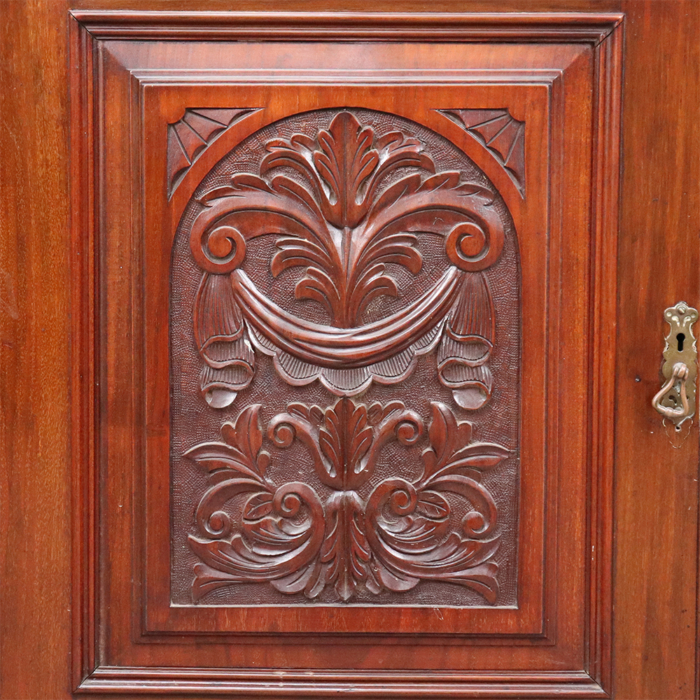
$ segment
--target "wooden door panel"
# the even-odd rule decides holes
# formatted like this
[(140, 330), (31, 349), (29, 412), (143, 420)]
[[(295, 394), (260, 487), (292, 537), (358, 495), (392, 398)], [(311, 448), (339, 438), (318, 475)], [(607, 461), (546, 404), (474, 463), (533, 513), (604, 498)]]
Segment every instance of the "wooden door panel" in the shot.
[[(267, 2), (237, 0), (235, 18), (228, 0), (77, 0), (18, 0), (1, 4), (4, 107), (0, 133), (3, 215), (0, 284), (2, 451), (0, 566), (0, 698), (98, 697), (116, 689), (122, 697), (223, 694), (241, 697), (432, 697), (600, 695), (632, 700), (697, 697), (697, 427), (675, 448), (649, 402), (658, 389), (665, 309), (682, 299), (698, 308), (698, 105), (698, 4), (693, 0), (502, 0), (497, 8), (485, 0), (375, 1), (371, 21), (351, 13), (367, 11), (365, 0)], [(546, 463), (541, 531), (524, 547), (524, 512), (517, 513), (517, 610), (486, 602), (478, 606), (436, 606), (433, 631), (409, 633), (424, 608), (404, 604), (403, 631), (376, 633), (385, 603), (330, 603), (331, 608), (374, 614), (374, 628), (350, 635), (259, 632), (281, 609), (250, 605), (241, 631), (241, 607), (211, 607), (206, 600), (171, 607), (170, 517), (170, 425), (165, 417), (146, 427), (145, 395), (163, 399), (138, 372), (146, 370), (145, 331), (168, 333), (170, 287), (155, 285), (145, 301), (146, 253), (156, 244), (170, 261), (179, 219), (199, 182), (247, 135), (297, 113), (295, 109), (262, 119), (271, 105), (238, 102), (247, 89), (325, 86), (362, 89), (373, 105), (325, 104), (323, 108), (388, 111), (447, 140), (481, 171), (509, 209), (521, 259), (521, 319), (526, 320), (527, 265), (522, 256), (523, 227), (543, 216), (532, 200), (549, 189), (546, 242), (556, 245), (556, 211), (563, 222), (560, 243), (567, 248), (567, 219), (594, 192), (587, 238), (573, 237), (571, 256), (592, 254), (581, 288), (592, 317), (567, 320), (592, 354), (588, 389), (576, 399), (588, 422), (585, 520), (581, 519), (578, 490), (567, 491)], [(525, 168), (533, 169), (532, 138), (573, 133), (558, 127), (578, 118), (559, 98), (573, 88), (571, 64), (590, 74), (591, 156), (596, 168), (575, 166), (548, 137), (546, 186), (526, 178), (524, 197), (484, 141), (430, 110), (423, 89), (461, 91), (448, 110), (474, 109), (476, 90), (483, 90), (480, 110), (508, 110), (529, 129)], [(196, 109), (235, 109), (261, 108), (208, 133), (186, 169), (167, 153), (168, 128)], [(617, 113), (615, 88), (624, 58), (619, 250), (615, 233), (617, 132), (599, 126)], [(518, 504), (530, 501), (523, 448), (535, 422), (521, 386), (518, 446)], [(547, 351), (558, 353), (545, 380), (555, 387), (552, 371), (568, 372), (568, 336), (547, 334)], [(561, 592), (559, 525), (576, 549), (565, 559), (580, 587)], [(428, 391), (417, 398), (424, 432), (412, 453), (420, 470), (431, 416)], [(559, 465), (574, 467), (569, 485), (581, 478), (579, 452), (561, 441)], [(494, 624), (504, 611), (519, 625), (542, 619), (542, 636)], [(233, 402), (246, 408), (259, 381), (266, 357), (256, 358), (256, 378)], [(480, 413), (454, 407), (455, 415), (483, 430), (482, 412), (498, 400), (498, 391)], [(580, 190), (558, 191), (557, 167), (582, 180)], [(546, 456), (553, 429), (585, 420), (570, 413), (547, 425)], [(285, 595), (287, 610), (321, 606), (301, 595)], [(522, 577), (528, 555), (540, 561), (541, 581)], [(621, 12), (621, 25), (608, 37), (609, 18), (575, 13)], [(161, 383), (171, 370), (169, 340), (158, 373)], [(477, 630), (477, 615), (490, 617), (491, 632)], [(547, 329), (566, 312), (548, 308)], [(609, 567), (611, 500), (615, 556)], [(617, 298), (606, 313), (593, 313), (600, 301)], [(191, 396), (207, 405), (195, 376)], [(520, 366), (529, 360), (522, 327)], [(576, 541), (586, 541), (584, 574)], [(184, 175), (167, 203), (172, 176)], [(533, 108), (525, 118), (526, 92), (532, 89)], [(525, 597), (544, 590), (539, 607)], [(386, 460), (377, 475), (401, 466)], [(286, 44), (284, 61), (270, 48)], [(605, 368), (616, 353), (615, 377)], [(341, 82), (328, 66), (346, 71)], [(434, 363), (437, 350), (419, 359)], [(147, 312), (160, 327), (148, 329)], [(398, 95), (388, 107), (387, 89)]]
[(612, 385), (614, 350), (608, 338), (614, 315), (619, 52), (619, 16), (452, 18), (349, 17), (206, 15), (195, 22), (181, 16), (87, 13), (72, 18), (73, 126), (82, 165), (76, 284), (83, 311), (76, 318), (76, 366), (96, 381), (82, 384), (76, 540), (85, 574), (75, 585), (81, 604), (78, 681), (83, 690), (116, 690), (143, 684), (158, 690), (261, 692), (284, 670), (279, 692), (306, 697), (320, 689), (303, 678), (308, 668), (331, 689), (420, 697), (429, 682), (431, 690), (529, 695), (604, 694), (610, 671), (610, 424), (600, 411)]

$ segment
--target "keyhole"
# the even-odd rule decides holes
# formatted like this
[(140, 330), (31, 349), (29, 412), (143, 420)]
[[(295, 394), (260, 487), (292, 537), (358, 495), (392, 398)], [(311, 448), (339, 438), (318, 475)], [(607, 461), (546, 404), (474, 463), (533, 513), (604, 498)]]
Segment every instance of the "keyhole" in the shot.
[(677, 341), (677, 348), (678, 352), (682, 352), (683, 350), (684, 343), (685, 339), (685, 335), (682, 333), (678, 333), (676, 337)]

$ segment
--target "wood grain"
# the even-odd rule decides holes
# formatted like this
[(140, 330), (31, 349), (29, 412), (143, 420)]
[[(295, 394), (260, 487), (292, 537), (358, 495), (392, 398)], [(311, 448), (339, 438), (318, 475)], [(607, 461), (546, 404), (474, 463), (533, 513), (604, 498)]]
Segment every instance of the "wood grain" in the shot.
[[(262, 611), (251, 610), (234, 616), (221, 611), (203, 609), (195, 614), (192, 610), (184, 609), (171, 610), (169, 614), (173, 622), (168, 624), (167, 630), (177, 629), (173, 625), (179, 617), (187, 621), (187, 629), (192, 629), (193, 625), (204, 624), (205, 616), (210, 619), (206, 622), (208, 629), (211, 624), (221, 631), (245, 630), (252, 631), (259, 629), (265, 630), (269, 624), (274, 624), (276, 630), (299, 631), (312, 628), (319, 631), (328, 629), (325, 625), (329, 624), (328, 615), (332, 615), (334, 629), (347, 629), (351, 628), (363, 633), (368, 630), (369, 612), (360, 618), (341, 609), (336, 609), (332, 611), (299, 609), (291, 610), (276, 610), (273, 616), (264, 619)], [(150, 517), (149, 540), (153, 546), (149, 545), (148, 551), (153, 553), (152, 559), (154, 568), (148, 578), (151, 582), (150, 587), (157, 591), (158, 597), (153, 599), (148, 609), (155, 620), (154, 624), (162, 626), (165, 613), (163, 602), (168, 600), (169, 591), (167, 585), (162, 585), (167, 581), (169, 574), (166, 560), (158, 556), (159, 542), (167, 541), (169, 537), (167, 530), (167, 507), (163, 517), (161, 509), (166, 502), (161, 498), (150, 501), (153, 510)], [(167, 436), (168, 426), (167, 415), (168, 407), (162, 400), (169, 395), (162, 387), (163, 375), (154, 373), (148, 384), (152, 389), (153, 400), (147, 403), (153, 407), (152, 430), (154, 434)], [(346, 88), (344, 93), (347, 97), (337, 98), (337, 87), (332, 92), (318, 88), (301, 90), (293, 88), (296, 100), (303, 99), (303, 105), (309, 104), (319, 106), (321, 100), (348, 99), (349, 103), (354, 103), (360, 100), (368, 100), (366, 88), (361, 87), (356, 88)], [(167, 257), (158, 253), (158, 248), (154, 247), (148, 265), (156, 271), (149, 276), (152, 281), (152, 298), (167, 298), (167, 288), (164, 284), (168, 274)], [(399, 625), (402, 631), (417, 630), (417, 611), (412, 612), (411, 623), (408, 617), (385, 609), (382, 613), (376, 612), (377, 624), (381, 623), (385, 630), (395, 629), (392, 625)], [(541, 414), (541, 396), (537, 391), (538, 382), (535, 380), (538, 370), (534, 369), (539, 363), (537, 358), (544, 355), (536, 351), (530, 354), (532, 361), (530, 367), (533, 372), (531, 385), (534, 389), (533, 397), (528, 403), (530, 415)], [(152, 467), (148, 469), (150, 481), (153, 485), (154, 492), (157, 492), (158, 484), (170, 476), (159, 466), (167, 464), (159, 457), (154, 445)], [(167, 351), (167, 345), (161, 345), (168, 340), (164, 336), (159, 341), (157, 332), (149, 331), (155, 324), (147, 323), (149, 343), (147, 352), (161, 355)], [(531, 241), (527, 246), (529, 265), (542, 265), (544, 260), (536, 243), (538, 241), (536, 227), (533, 227)], [(150, 206), (148, 214), (149, 228), (153, 227), (154, 231), (168, 219), (167, 210), (162, 215), (155, 206)], [(457, 615), (468, 611), (447, 610), (443, 615), (444, 622), (440, 627), (445, 630), (455, 629)], [(271, 110), (277, 109), (277, 99), (282, 106), (288, 104), (289, 94), (280, 88), (275, 88), (277, 96), (275, 102), (265, 102)], [(524, 587), (532, 603), (538, 598), (538, 594), (534, 594), (536, 576), (530, 573), (526, 578), (531, 585)], [(538, 557), (534, 553), (540, 550), (533, 543), (532, 546), (523, 547), (523, 554), (529, 558), (530, 562), (538, 566)], [(523, 488), (527, 488), (538, 469), (537, 453), (533, 453), (533, 469), (523, 481)], [(157, 107), (146, 111), (154, 115), (152, 132), (149, 126), (149, 139), (157, 139)], [(429, 613), (421, 613), (423, 628), (427, 633), (435, 625)], [(155, 154), (153, 158), (149, 159), (148, 168), (152, 164), (154, 173), (160, 172), (158, 165), (159, 161), (155, 147), (151, 152)], [(534, 329), (542, 322), (543, 314), (531, 314), (533, 334), (538, 332)], [(528, 298), (531, 308), (542, 303), (542, 297), (535, 293)], [(435, 118), (438, 128), (450, 127), (450, 122), (437, 115)], [(215, 146), (223, 149), (213, 154), (214, 162), (227, 152), (225, 144)], [(171, 232), (167, 229), (163, 234), (165, 242), (163, 246), (170, 245)], [(524, 537), (528, 537), (537, 530), (529, 519), (532, 526), (524, 530)], [(527, 498), (522, 509), (532, 508), (534, 501)], [(435, 94), (435, 98), (443, 95), (451, 99), (450, 93), (442, 91)], [(513, 187), (513, 192), (516, 202), (522, 201)], [(426, 383), (423, 391), (427, 394), (430, 384)], [(379, 96), (376, 100), (377, 105), (381, 104), (380, 100), (387, 98)], [(173, 98), (169, 93), (163, 93), (168, 98), (168, 102)], [(148, 182), (156, 182), (155, 177), (149, 177)], [(461, 130), (455, 128), (454, 133), (461, 135)], [(532, 341), (538, 343), (537, 347), (541, 347), (542, 340), (536, 341)], [(483, 613), (474, 610), (475, 617)], [(522, 598), (523, 610), (525, 609), (525, 598)], [(538, 211), (538, 207), (533, 206), (533, 212)], [(198, 183), (194, 181), (190, 184), (195, 187)], [(221, 622), (215, 623), (217, 615)], [(148, 304), (148, 308), (153, 309), (153, 304)], [(532, 517), (533, 513), (531, 509), (531, 515), (522, 517)], [(270, 60), (274, 62), (274, 57), (270, 56)], [(255, 129), (250, 124), (248, 129)], [(279, 391), (286, 391), (281, 386)], [(540, 424), (539, 419), (533, 423)], [(542, 190), (539, 194), (541, 202)], [(266, 268), (262, 268), (262, 272), (266, 272)], [(507, 175), (504, 179), (508, 183)], [(535, 511), (535, 518), (539, 518)], [(411, 108), (406, 106), (405, 111)], [(154, 204), (156, 199), (151, 200)], [(157, 289), (161, 290), (159, 295)], [(189, 314), (189, 304), (187, 310)]]
[[(617, 444), (615, 468), (616, 560), (615, 585), (614, 696), (627, 699), (695, 698), (697, 634), (697, 428), (680, 449), (673, 449), (648, 403), (657, 389), (664, 331), (662, 310), (682, 299), (697, 306), (700, 287), (697, 230), (699, 208), (700, 136), (697, 116), (700, 88), (696, 67), (699, 63), (700, 5), (693, 0), (504, 0), (497, 9), (504, 12), (625, 12), (624, 178), (622, 183), (617, 388), (608, 410), (616, 412)], [(71, 602), (71, 571), (82, 581), (80, 548), (71, 555), (70, 485), (72, 480), (70, 440), (89, 452), (92, 446), (70, 427), (72, 382), (83, 374), (79, 366), (71, 376), (69, 336), (72, 303), (70, 279), (67, 15), (68, 8), (183, 11), (191, 9), (190, 0), (14, 0), (0, 3), (3, 30), (0, 84), (6, 104), (0, 124), (0, 193), (7, 212), (0, 221), (0, 329), (2, 340), (0, 391), (3, 445), (0, 484), (0, 698), (71, 698), (70, 657), (83, 646), (71, 646), (71, 606), (83, 606), (79, 596)], [(374, 679), (365, 696), (385, 697), (389, 686), (409, 697), (486, 697), (496, 677), (487, 673), (444, 676), (442, 690), (426, 689), (425, 674), (369, 674), (365, 671), (341, 679), (322, 673), (297, 678), (300, 697), (333, 697), (361, 677)], [(220, 670), (204, 678), (185, 668), (170, 675), (169, 696), (187, 690), (200, 696), (210, 690), (234, 691), (271, 678), (263, 672)], [(163, 688), (163, 670), (134, 669), (126, 673), (103, 667), (85, 683), (83, 692), (93, 697), (122, 685), (126, 698)], [(563, 696), (580, 697), (594, 693), (597, 659), (590, 659), (589, 674), (540, 673), (526, 682), (513, 674), (519, 697), (540, 697), (558, 685)], [(274, 7), (282, 12), (339, 10), (358, 13), (368, 9), (366, 0), (311, 0), (303, 2), (279, 0)], [(436, 0), (428, 9), (447, 12), (494, 12), (491, 0)], [(377, 0), (371, 11), (425, 12), (425, 0)], [(206, 0), (197, 10), (230, 11), (230, 0)], [(257, 0), (242, 0), (235, 5), (240, 12), (271, 9)], [(350, 649), (348, 661), (360, 669), (365, 651)], [(255, 662), (265, 668), (272, 656), (260, 650)], [(605, 433), (598, 453), (608, 454), (610, 435)], [(611, 289), (604, 284), (593, 293), (604, 296)], [(604, 230), (597, 241), (608, 246)], [(235, 654), (224, 657), (233, 666)], [(279, 696), (271, 685), (267, 695)]]
[(0, 130), (0, 194), (3, 203), (0, 264), (0, 400), (2, 408), (2, 464), (0, 468), (0, 581), (0, 695), (4, 698), (68, 697), (69, 681), (71, 574), (69, 496), (70, 382), (69, 341), (70, 316), (68, 143), (65, 15), (62, 3), (49, 2), (10, 2), (1, 4), (3, 35), (0, 80), (4, 98)]
[(676, 449), (658, 414), (648, 408), (652, 397), (661, 386), (660, 374), (666, 329), (662, 311), (682, 300), (697, 308), (700, 299), (700, 253), (697, 223), (700, 213), (700, 197), (696, 179), (700, 168), (700, 130), (696, 112), (700, 97), (699, 71), (687, 69), (700, 63), (700, 4), (693, 2), (623, 2), (628, 17), (627, 37), (620, 245), (618, 255), (620, 285), (618, 334), (616, 496), (615, 648), (617, 697), (631, 699), (690, 698), (695, 696), (698, 463), (698, 431), (694, 425)]

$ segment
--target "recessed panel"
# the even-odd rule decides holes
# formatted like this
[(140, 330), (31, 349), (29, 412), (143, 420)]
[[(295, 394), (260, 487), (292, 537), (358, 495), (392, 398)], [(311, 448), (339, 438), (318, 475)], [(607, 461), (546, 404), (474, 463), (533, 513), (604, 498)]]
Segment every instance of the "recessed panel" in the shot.
[(603, 293), (615, 239), (614, 175), (620, 46), (615, 17), (322, 15), (196, 15), (83, 13), (74, 25), (71, 64), (76, 67), (74, 136), (82, 158), (75, 260), (81, 260), (80, 371), (87, 378), (79, 398), (86, 506), (77, 514), (85, 540), (75, 540), (85, 583), (76, 641), (87, 688), (268, 694), (273, 682), (285, 696), (353, 692), (422, 697), (426, 693), (600, 696), (608, 669), (610, 436), (603, 400), (614, 376), (609, 344), (616, 295)]
[[(171, 286), (172, 602), (179, 605), (295, 605), (326, 604), (508, 606), (517, 605), (517, 548), (520, 304), (516, 235), (512, 219), (499, 192), (478, 167), (448, 139), (412, 121), (385, 112), (346, 108), (320, 110), (288, 117), (259, 130), (230, 151), (201, 181), (183, 214), (174, 245)], [(495, 134), (507, 140), (512, 118), (486, 114)], [(517, 126), (503, 150), (511, 154), (524, 139)]]

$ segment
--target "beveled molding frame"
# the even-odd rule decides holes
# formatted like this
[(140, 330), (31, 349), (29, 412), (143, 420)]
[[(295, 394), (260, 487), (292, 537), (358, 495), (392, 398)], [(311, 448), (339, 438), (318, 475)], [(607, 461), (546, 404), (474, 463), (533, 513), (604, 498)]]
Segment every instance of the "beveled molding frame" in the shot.
[[(76, 692), (190, 693), (298, 697), (324, 697), (341, 693), (358, 697), (610, 697), (612, 676), (612, 564), (614, 427), (605, 408), (614, 402), (617, 248), (623, 14), (611, 13), (343, 13), (75, 11), (71, 13), (70, 29), (72, 230), (72, 324), (73, 622), (73, 684)], [(235, 40), (372, 41), (570, 43), (589, 44), (595, 55), (595, 93), (593, 137), (590, 292), (590, 378), (588, 411), (587, 498), (587, 584), (585, 646), (586, 671), (438, 671), (184, 668), (101, 666), (100, 662), (97, 561), (99, 530), (98, 446), (99, 442), (99, 294), (96, 238), (101, 216), (95, 182), (100, 151), (96, 139), (98, 77), (94, 76), (93, 52), (101, 39)]]

